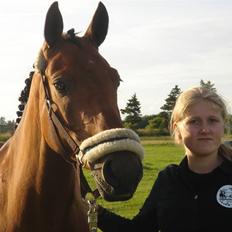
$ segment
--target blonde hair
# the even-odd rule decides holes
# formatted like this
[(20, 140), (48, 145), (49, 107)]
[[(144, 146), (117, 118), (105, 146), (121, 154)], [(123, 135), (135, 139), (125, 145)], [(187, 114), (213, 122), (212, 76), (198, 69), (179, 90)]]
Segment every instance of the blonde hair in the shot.
[[(202, 87), (193, 87), (181, 93), (177, 99), (176, 103), (172, 112), (171, 118), (170, 121), (170, 132), (171, 134), (174, 138), (175, 142), (180, 143), (180, 140), (176, 132), (176, 124), (184, 119), (186, 113), (192, 105), (194, 105), (203, 100), (206, 100), (217, 106), (220, 110), (223, 119), (225, 122), (228, 114), (227, 110), (226, 105), (222, 97), (217, 94), (216, 91), (214, 91), (208, 88)], [(232, 151), (228, 151), (227, 147), (224, 146), (226, 145), (221, 144), (219, 150), (227, 154), (229, 153), (229, 157), (232, 157)]]

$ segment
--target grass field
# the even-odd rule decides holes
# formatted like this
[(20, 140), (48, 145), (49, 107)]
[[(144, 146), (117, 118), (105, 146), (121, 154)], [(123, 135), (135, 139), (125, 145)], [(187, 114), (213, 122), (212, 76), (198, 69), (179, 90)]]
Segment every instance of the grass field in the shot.
[(10, 133), (0, 133), (0, 142), (3, 143), (5, 141), (10, 137)]
[[(142, 144), (144, 145), (145, 153), (144, 162), (143, 160), (144, 172), (143, 177), (132, 199), (124, 202), (108, 202), (101, 200), (103, 199), (98, 200), (98, 203), (110, 210), (116, 213), (129, 218), (135, 216), (145, 200), (148, 195), (157, 176), (158, 172), (171, 163), (179, 163), (183, 156), (183, 148), (174, 144), (170, 139), (165, 138), (156, 140), (148, 138), (142, 139)], [(93, 177), (89, 177), (87, 172), (87, 177), (91, 182)]]

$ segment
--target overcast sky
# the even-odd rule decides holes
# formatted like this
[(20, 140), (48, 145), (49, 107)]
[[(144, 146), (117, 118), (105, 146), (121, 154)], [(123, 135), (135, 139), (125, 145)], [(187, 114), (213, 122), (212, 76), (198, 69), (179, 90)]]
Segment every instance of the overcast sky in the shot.
[[(100, 52), (112, 66), (117, 69), (123, 81), (120, 86), (118, 92), (119, 107), (124, 108), (128, 99), (135, 93), (140, 101), (142, 114), (153, 114), (158, 113), (171, 89), (177, 84), (182, 90), (198, 85), (201, 79), (214, 83), (219, 93), (223, 96), (231, 108), (232, 96), (232, 4), (232, 0), (102, 0), (109, 12), (109, 30), (106, 39), (100, 48)], [(28, 76), (36, 56), (43, 42), (43, 27), (47, 10), (53, 1), (49, 0), (13, 0), (0, 2), (0, 23), (1, 27), (0, 46), (0, 68), (0, 115), (10, 119), (15, 119), (20, 92), (24, 87), (24, 81)], [(95, 0), (59, 0), (59, 7), (63, 17), (65, 31), (73, 27), (77, 31), (84, 33), (91, 19), (99, 1)]]

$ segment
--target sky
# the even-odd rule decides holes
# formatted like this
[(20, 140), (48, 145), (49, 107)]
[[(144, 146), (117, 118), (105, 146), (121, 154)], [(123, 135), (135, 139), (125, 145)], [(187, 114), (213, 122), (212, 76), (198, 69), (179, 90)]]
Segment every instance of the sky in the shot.
[[(224, 97), (230, 111), (232, 100), (232, 4), (232, 0), (102, 0), (107, 9), (109, 16), (109, 29), (106, 39), (99, 49), (101, 54), (113, 67), (117, 69), (123, 81), (118, 90), (118, 101), (120, 109), (124, 108), (128, 100), (135, 94), (140, 102), (142, 115), (157, 114), (172, 88), (177, 84), (182, 90), (199, 85), (200, 80), (209, 81), (215, 84), (218, 93)], [(0, 115), (9, 120), (15, 119), (20, 92), (24, 87), (24, 81), (28, 76), (40, 48), (44, 40), (43, 33), (45, 17), (48, 9), (53, 1), (49, 0), (13, 0), (0, 2), (0, 24), (1, 28), (0, 47)], [(82, 35), (87, 28), (97, 7), (99, 1), (93, 0), (59, 0), (59, 8), (63, 16), (64, 26), (64, 31), (74, 28)]]

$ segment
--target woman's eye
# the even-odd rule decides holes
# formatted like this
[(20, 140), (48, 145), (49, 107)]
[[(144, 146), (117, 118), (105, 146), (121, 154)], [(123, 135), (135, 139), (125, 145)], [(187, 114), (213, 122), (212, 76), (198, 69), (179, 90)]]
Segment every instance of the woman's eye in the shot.
[(195, 119), (192, 119), (188, 121), (187, 124), (197, 126), (200, 124), (199, 120)]
[(212, 123), (220, 122), (219, 121), (219, 120), (215, 118), (212, 118), (208, 120)]
[(62, 92), (62, 93), (66, 91), (66, 86), (64, 82), (60, 80), (59, 80), (55, 82), (54, 85), (56, 89), (60, 92)]
[(189, 120), (189, 122), (187, 123), (192, 124), (196, 124), (197, 122), (197, 120), (192, 119), (194, 120)]

